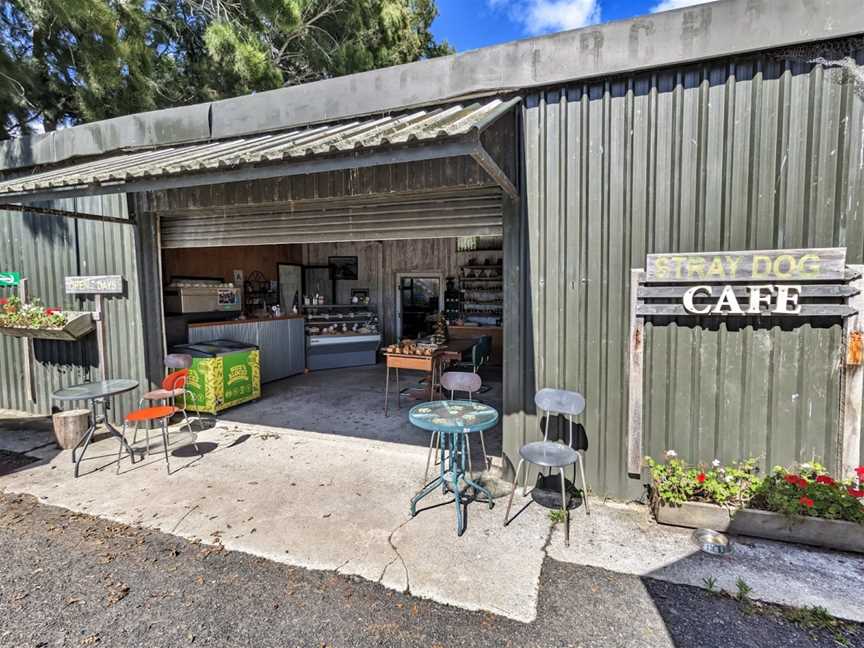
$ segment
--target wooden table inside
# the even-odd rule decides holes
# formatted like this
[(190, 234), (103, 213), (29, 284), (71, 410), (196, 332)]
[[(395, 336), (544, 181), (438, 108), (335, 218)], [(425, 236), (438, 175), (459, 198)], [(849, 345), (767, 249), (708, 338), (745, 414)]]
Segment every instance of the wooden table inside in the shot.
[(445, 351), (440, 349), (435, 351), (430, 355), (422, 355), (391, 353), (385, 352), (386, 366), (385, 397), (384, 412), (386, 417), (388, 410), (390, 372), (391, 368), (395, 369), (395, 373), (397, 392), (397, 409), (400, 408), (399, 369), (404, 369), (423, 372), (429, 374), (430, 384), (430, 395), (433, 399), (439, 382), (441, 362)]

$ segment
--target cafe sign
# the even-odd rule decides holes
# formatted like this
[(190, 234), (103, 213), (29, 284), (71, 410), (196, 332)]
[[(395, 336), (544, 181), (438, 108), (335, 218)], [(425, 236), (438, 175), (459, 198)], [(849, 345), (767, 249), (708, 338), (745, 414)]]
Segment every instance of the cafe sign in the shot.
[[(845, 316), (852, 313), (844, 300), (854, 292), (846, 284), (846, 248), (812, 248), (802, 249), (700, 253), (673, 253), (648, 255), (646, 269), (642, 275), (637, 295), (636, 314), (643, 316)], [(826, 299), (839, 300), (844, 303), (826, 303)]]
[(860, 434), (864, 409), (864, 323), (859, 312), (864, 313), (864, 265), (846, 266), (846, 248), (810, 248), (748, 251), (726, 251), (702, 253), (665, 253), (648, 255), (644, 269), (634, 267), (630, 272), (630, 331), (628, 349), (628, 435), (627, 464), (629, 474), (640, 475), (643, 467), (643, 417), (645, 324), (650, 320), (654, 326), (662, 326), (671, 321), (687, 326), (717, 327), (719, 321), (735, 318), (741, 321), (754, 320), (769, 327), (781, 322), (795, 325), (811, 318), (843, 326), (841, 353), (845, 360), (841, 431), (838, 447), (843, 447), (843, 474), (860, 465)]

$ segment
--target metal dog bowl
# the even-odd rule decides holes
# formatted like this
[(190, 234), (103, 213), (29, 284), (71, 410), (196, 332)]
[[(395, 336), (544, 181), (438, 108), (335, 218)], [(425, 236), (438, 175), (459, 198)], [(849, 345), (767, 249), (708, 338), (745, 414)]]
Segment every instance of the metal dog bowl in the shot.
[(732, 550), (732, 542), (723, 534), (711, 529), (700, 528), (695, 530), (692, 535), (692, 539), (702, 552), (712, 555), (720, 556), (729, 554)]

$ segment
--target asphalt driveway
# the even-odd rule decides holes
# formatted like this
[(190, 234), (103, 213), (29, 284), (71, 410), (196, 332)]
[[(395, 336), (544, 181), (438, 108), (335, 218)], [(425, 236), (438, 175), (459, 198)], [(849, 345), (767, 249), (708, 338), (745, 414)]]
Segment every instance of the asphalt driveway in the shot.
[[(394, 646), (454, 647), (509, 646), (525, 647), (580, 646), (711, 647), (814, 646), (864, 646), (864, 629), (851, 623), (827, 629), (805, 629), (787, 619), (782, 608), (756, 604), (748, 605), (696, 588), (545, 559), (540, 580), (537, 620), (527, 624), (483, 612), (473, 612), (402, 594), (362, 578), (305, 569), (189, 541), (156, 531), (129, 526), (41, 504), (32, 496), (0, 495), (0, 544), (3, 556), (3, 574), (0, 580), (0, 645), (13, 647), (60, 646), (174, 646), (339, 647)], [(9, 455), (1, 455), (0, 464), (16, 461)]]

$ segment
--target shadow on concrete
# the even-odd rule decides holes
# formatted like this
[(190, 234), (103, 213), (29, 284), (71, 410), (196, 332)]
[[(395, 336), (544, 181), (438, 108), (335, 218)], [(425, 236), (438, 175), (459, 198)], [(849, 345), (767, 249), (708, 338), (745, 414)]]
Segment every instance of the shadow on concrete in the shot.
[[(380, 363), (373, 366), (318, 371), (263, 385), (261, 398), (257, 401), (239, 406), (219, 414), (219, 418), (224, 421), (262, 425), (428, 447), (430, 440), (429, 433), (415, 427), (408, 421), (408, 410), (417, 403), (403, 395), (399, 409), (395, 406), (391, 384), (391, 401), (388, 416), (384, 415), (384, 391), (386, 367)], [(484, 367), (479, 372), (489, 390), (476, 398), (502, 412), (502, 380), (500, 368)], [(484, 433), (489, 456), (500, 456), (502, 445), (501, 422), (496, 427)], [(403, 371), (400, 386), (404, 389), (417, 386), (422, 373)], [(472, 443), (472, 460), (482, 461), (482, 449), (479, 443)]]

